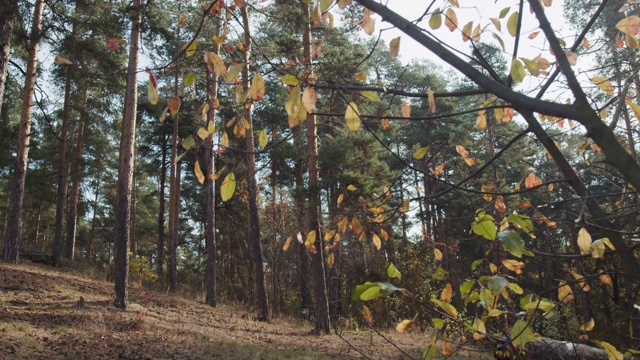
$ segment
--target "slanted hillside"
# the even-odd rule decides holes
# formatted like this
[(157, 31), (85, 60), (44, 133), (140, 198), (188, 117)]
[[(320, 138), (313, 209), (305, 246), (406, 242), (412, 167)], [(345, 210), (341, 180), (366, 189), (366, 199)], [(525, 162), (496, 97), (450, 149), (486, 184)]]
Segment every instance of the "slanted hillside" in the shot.
[[(45, 266), (29, 264), (15, 265), (0, 263), (0, 358), (23, 359), (285, 359), (310, 359), (363, 358), (355, 349), (373, 359), (403, 358), (403, 354), (381, 337), (368, 331), (344, 330), (341, 335), (315, 336), (309, 333), (312, 325), (289, 319), (276, 318), (269, 323), (260, 323), (252, 320), (253, 311), (224, 304), (213, 309), (201, 303), (142, 289), (130, 289), (131, 306), (125, 311), (114, 308), (110, 302), (113, 291), (113, 284), (85, 278)], [(384, 335), (414, 358), (420, 358), (421, 335), (416, 333), (399, 335), (392, 332)], [(467, 358), (464, 354), (456, 354), (462, 358)], [(469, 354), (468, 358), (476, 358), (473, 354)]]

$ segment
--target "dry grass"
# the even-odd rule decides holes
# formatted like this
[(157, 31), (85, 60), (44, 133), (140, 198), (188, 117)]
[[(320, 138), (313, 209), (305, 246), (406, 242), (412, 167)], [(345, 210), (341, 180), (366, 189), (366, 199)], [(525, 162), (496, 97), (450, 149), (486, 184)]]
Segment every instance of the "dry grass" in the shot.
[[(130, 289), (131, 304), (126, 311), (114, 308), (111, 303), (113, 284), (92, 280), (39, 265), (12, 265), (0, 263), (0, 358), (25, 359), (230, 359), (311, 359), (362, 358), (355, 348), (373, 359), (404, 358), (402, 354), (382, 338), (367, 331), (344, 331), (341, 338), (335, 334), (324, 336), (311, 335), (312, 324), (279, 316), (268, 323), (253, 322), (251, 310), (223, 304), (215, 308), (196, 302), (142, 289)], [(390, 332), (385, 335), (414, 358), (420, 358), (422, 338), (420, 334), (401, 335)], [(457, 354), (456, 359), (477, 359), (477, 354)], [(80, 296), (85, 301), (83, 306), (79, 305)]]

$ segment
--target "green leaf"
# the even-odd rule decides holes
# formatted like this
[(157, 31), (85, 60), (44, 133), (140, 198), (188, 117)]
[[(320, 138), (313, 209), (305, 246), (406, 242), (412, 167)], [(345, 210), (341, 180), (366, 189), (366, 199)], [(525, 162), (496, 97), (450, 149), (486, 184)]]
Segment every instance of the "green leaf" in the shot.
[(186, 75), (184, 79), (184, 85), (187, 87), (192, 86), (195, 82), (195, 75), (194, 73), (190, 73)]
[(358, 131), (361, 125), (361, 121), (358, 110), (357, 105), (353, 102), (348, 104), (345, 114), (345, 119), (347, 128), (352, 132)]
[(448, 273), (448, 272), (443, 269), (440, 266), (434, 274), (433, 273), (432, 279), (435, 280), (439, 280), (437, 281), (443, 280)]
[(508, 282), (504, 277), (498, 276), (497, 275), (489, 278), (488, 283), (488, 287), (494, 296), (498, 296), (502, 291), (508, 284)]
[(395, 278), (396, 278), (399, 280), (401, 280), (401, 273), (397, 270), (396, 266), (392, 263), (388, 266), (387, 270), (387, 274), (390, 279)]
[(240, 74), (240, 72), (244, 66), (244, 63), (238, 63), (240, 64), (235, 64), (229, 67), (227, 71), (224, 76), (225, 76), (225, 82), (228, 84), (232, 83), (236, 77)]
[(512, 78), (515, 83), (521, 83), (524, 78), (526, 74), (525, 68), (523, 64), (519, 59), (515, 58), (512, 60), (511, 71), (510, 69), (510, 74)]
[(182, 145), (184, 149), (188, 151), (188, 150), (194, 146), (195, 146), (195, 141), (193, 137), (191, 136), (187, 136), (183, 141)]
[(516, 12), (512, 13), (507, 22), (507, 28), (510, 35), (515, 37), (517, 33), (517, 29), (518, 23), (519, 14), (518, 11), (514, 11)]
[(460, 285), (460, 291), (461, 297), (462, 299), (466, 299), (470, 292), (474, 284), (474, 282), (473, 280), (469, 280), (464, 282)]
[(521, 295), (525, 292), (523, 290), (518, 284), (514, 283), (508, 283), (507, 286), (512, 292), (516, 294)]
[(509, 12), (510, 11), (510, 7), (506, 7), (502, 9), (499, 14), (499, 18), (501, 19), (505, 17)]
[(478, 259), (473, 261), (471, 266), (471, 270), (474, 271), (478, 268), (477, 267), (483, 263), (484, 259)]
[(551, 311), (555, 307), (554, 303), (548, 300), (544, 299), (534, 299), (530, 296), (522, 299), (520, 304), (523, 310), (540, 310), (544, 312)]
[(525, 247), (525, 243), (519, 233), (515, 231), (503, 231), (499, 233), (498, 232), (497, 237), (507, 251), (517, 258), (521, 258)]
[(361, 94), (365, 97), (373, 101), (380, 102), (381, 102), (381, 100), (375, 92), (369, 91), (362, 91)]
[(381, 294), (381, 287), (376, 285), (368, 288), (361, 294), (359, 299), (363, 301), (367, 301), (372, 300), (378, 298)]
[(222, 183), (220, 188), (222, 201), (225, 202), (232, 198), (233, 195), (235, 191), (236, 185), (236, 181), (235, 176), (233, 172), (230, 172), (225, 178)]
[(436, 30), (440, 28), (442, 24), (442, 17), (440, 8), (437, 8), (432, 14), (430, 17), (429, 21), (429, 25), (431, 29)]
[(516, 214), (512, 214), (507, 217), (507, 221), (512, 224), (517, 226), (529, 234), (530, 233), (532, 233), (533, 229), (534, 229), (532, 221), (526, 216)]
[(442, 329), (445, 323), (445, 321), (441, 319), (437, 318), (433, 318), (432, 320), (432, 324), (433, 322), (435, 328), (440, 329)]
[(419, 160), (423, 159), (425, 157), (429, 150), (429, 146), (427, 146), (425, 147), (419, 148), (419, 149), (415, 151), (413, 155), (414, 159)]
[(281, 77), (281, 81), (286, 85), (296, 86), (297, 85), (301, 82), (300, 81), (295, 75), (288, 74)]
[(514, 325), (511, 331), (510, 336), (512, 340), (512, 344), (519, 350), (524, 350), (526, 344), (533, 341), (541, 341), (542, 339), (540, 335), (532, 332), (529, 321), (525, 320), (518, 320)]
[(268, 137), (265, 130), (264, 129), (260, 131), (258, 139), (259, 141), (259, 143), (262, 149), (265, 149), (268, 143)]
[(472, 225), (472, 230), (476, 235), (482, 236), (486, 239), (491, 241), (495, 240), (497, 232), (497, 226), (495, 225), (493, 217), (489, 215), (483, 215), (476, 218), (476, 221)]
[(196, 41), (194, 41), (187, 47), (186, 52), (186, 56), (189, 57), (194, 55), (196, 51), (197, 45)]

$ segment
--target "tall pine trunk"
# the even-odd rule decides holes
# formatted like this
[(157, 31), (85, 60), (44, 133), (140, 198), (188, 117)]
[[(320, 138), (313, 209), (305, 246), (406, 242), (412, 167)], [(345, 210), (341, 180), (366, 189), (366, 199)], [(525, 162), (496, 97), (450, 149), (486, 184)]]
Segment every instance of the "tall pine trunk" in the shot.
[[(206, 303), (214, 308), (217, 304), (217, 298), (216, 294), (217, 290), (216, 276), (217, 270), (217, 253), (215, 237), (216, 216), (215, 203), (215, 191), (216, 181), (214, 177), (215, 171), (215, 160), (213, 148), (213, 139), (214, 135), (212, 132), (205, 140), (205, 151), (207, 175), (206, 178), (206, 209), (205, 232), (205, 239), (207, 255), (206, 270)], [(208, 122), (212, 124), (211, 128), (215, 128), (215, 119), (217, 102), (218, 86), (218, 75), (214, 73), (211, 80), (211, 85), (209, 95), (209, 111), (207, 115)], [(221, 25), (220, 16), (217, 16), (217, 20), (215, 24), (215, 36), (220, 36), (222, 26)], [(216, 55), (220, 55), (220, 45), (215, 43), (213, 51)]]
[(167, 137), (163, 135), (161, 163), (161, 167), (159, 191), (158, 202), (159, 200), (158, 221), (158, 236), (156, 262), (156, 271), (158, 278), (158, 283), (163, 284), (163, 272), (165, 252), (164, 250), (165, 234), (165, 194), (166, 176), (167, 144)]
[[(308, 231), (315, 231), (316, 235), (315, 247), (316, 251), (313, 257), (313, 272), (316, 307), (316, 320), (315, 331), (319, 333), (324, 333), (328, 334), (330, 330), (329, 310), (325, 275), (322, 239), (320, 232), (319, 210), (320, 204), (320, 191), (318, 179), (319, 174), (318, 161), (316, 118), (314, 114), (308, 114), (306, 119), (307, 129), (308, 162), (309, 178), (309, 186)], [(310, 24), (309, 4), (303, 3), (304, 13), (304, 27), (303, 36), (304, 60), (311, 71), (311, 22)]]
[(142, 9), (141, 0), (134, 0), (130, 11), (131, 23), (131, 34), (127, 80), (124, 107), (123, 125), (120, 146), (119, 165), (117, 189), (117, 204), (115, 210), (115, 245), (116, 249), (115, 260), (115, 296), (114, 305), (119, 308), (125, 309), (128, 301), (127, 290), (129, 266), (129, 259), (128, 254), (129, 246), (131, 192), (134, 164), (134, 152), (137, 99), (137, 72), (140, 44), (140, 34)]
[(21, 111), (21, 117), (18, 135), (18, 147), (16, 159), (16, 165), (13, 177), (11, 196), (7, 217), (7, 224), (5, 228), (5, 247), (3, 253), (3, 260), (17, 263), (20, 239), (20, 233), (22, 218), (22, 212), (29, 147), (32, 116), (33, 97), (36, 78), (38, 45), (40, 34), (42, 17), (44, 4), (44, 0), (37, 0), (35, 6), (33, 20), (28, 48), (27, 69), (23, 94), (23, 101)]
[(85, 85), (83, 99), (83, 111), (81, 114), (77, 137), (76, 150), (74, 162), (73, 179), (67, 223), (67, 234), (65, 250), (65, 257), (73, 261), (74, 257), (77, 225), (77, 211), (81, 178), (84, 134), (88, 96), (88, 85)]
[[(246, 176), (248, 192), (249, 222), (249, 231), (248, 238), (251, 248), (252, 262), (254, 266), (258, 314), (258, 321), (268, 321), (269, 317), (269, 312), (265, 280), (262, 248), (260, 238), (260, 227), (258, 210), (257, 205), (257, 189), (256, 178), (254, 137), (253, 130), (251, 109), (252, 105), (250, 97), (248, 97), (244, 105), (244, 116), (249, 125), (246, 136), (247, 165)], [(242, 80), (245, 93), (249, 90), (249, 61), (251, 50), (251, 34), (247, 8), (246, 6), (241, 9), (244, 28), (245, 51), (243, 53), (243, 61), (245, 65), (242, 70)]]
[(6, 86), (6, 81), (8, 70), (9, 58), (11, 46), (11, 40), (15, 18), (18, 13), (18, 2), (14, 0), (0, 0), (0, 9), (3, 9), (0, 13), (0, 115), (2, 107), (4, 91)]
[[(297, 210), (298, 230), (301, 234), (307, 234), (306, 221), (307, 215), (305, 201), (305, 191), (304, 182), (305, 162), (302, 154), (306, 154), (303, 143), (302, 134), (300, 127), (293, 128), (294, 144), (299, 156), (295, 164), (295, 181), (296, 185), (295, 202)], [(310, 275), (310, 259), (308, 251), (303, 244), (299, 244), (298, 248), (299, 274), (299, 285), (300, 307), (301, 313), (304, 318), (310, 319), (313, 311), (312, 306), (311, 284)]]

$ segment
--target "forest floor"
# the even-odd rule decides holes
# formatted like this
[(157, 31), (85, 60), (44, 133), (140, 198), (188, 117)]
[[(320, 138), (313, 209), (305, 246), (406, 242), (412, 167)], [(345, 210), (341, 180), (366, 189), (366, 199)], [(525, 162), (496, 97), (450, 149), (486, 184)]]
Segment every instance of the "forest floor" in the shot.
[[(222, 304), (214, 309), (202, 303), (139, 288), (130, 288), (129, 293), (130, 305), (125, 312), (112, 306), (113, 284), (81, 277), (68, 268), (56, 269), (43, 265), (25, 263), (18, 266), (0, 262), (0, 359), (229, 359), (353, 359), (357, 358), (394, 359), (408, 358), (382, 337), (368, 330), (345, 330), (338, 334), (316, 336), (311, 334), (312, 324), (279, 316), (268, 323), (254, 322), (252, 312), (246, 308)], [(401, 334), (390, 331), (383, 335), (413, 358), (420, 358), (424, 336), (416, 332)], [(450, 359), (477, 359), (479, 354), (458, 352)]]

